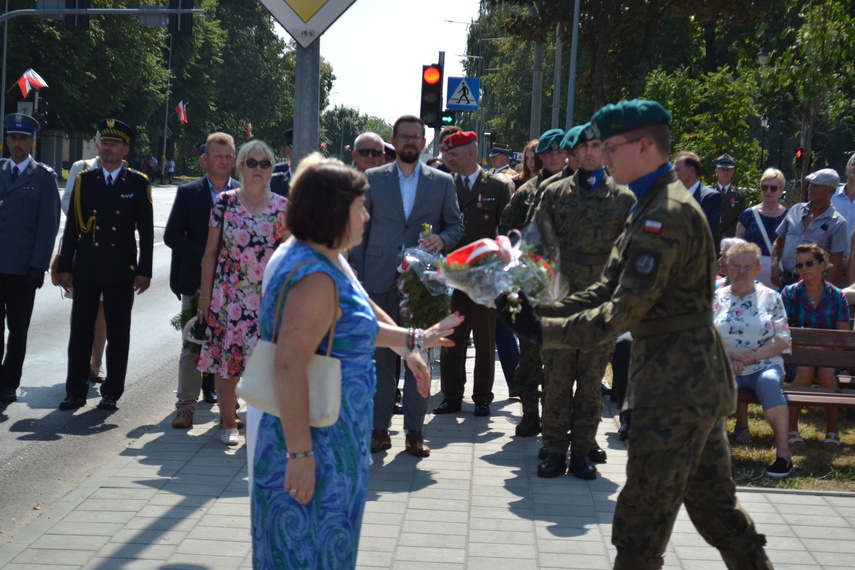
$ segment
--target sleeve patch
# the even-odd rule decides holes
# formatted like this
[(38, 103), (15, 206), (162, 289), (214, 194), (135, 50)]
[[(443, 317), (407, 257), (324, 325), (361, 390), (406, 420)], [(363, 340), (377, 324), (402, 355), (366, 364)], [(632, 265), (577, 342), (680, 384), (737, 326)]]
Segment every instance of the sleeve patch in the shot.
[(658, 256), (654, 253), (647, 251), (643, 251), (636, 254), (634, 258), (629, 265), (630, 273), (637, 277), (646, 277), (652, 274), (656, 269), (659, 264)]

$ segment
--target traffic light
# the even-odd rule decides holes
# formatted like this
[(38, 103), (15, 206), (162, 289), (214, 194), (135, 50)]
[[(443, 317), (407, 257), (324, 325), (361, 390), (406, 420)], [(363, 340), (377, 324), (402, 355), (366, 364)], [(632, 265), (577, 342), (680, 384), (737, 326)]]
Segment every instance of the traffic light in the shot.
[(441, 120), (442, 104), (443, 66), (438, 64), (423, 66), (422, 78), (420, 116), (427, 126), (431, 128), (437, 128), (442, 126)]
[(441, 113), (440, 121), (442, 126), (446, 126), (453, 125), (456, 119), (456, 113), (453, 111), (446, 110)]
[[(90, 17), (89, 15), (67, 15), (65, 18), (66, 29), (76, 31), (85, 31), (89, 29)], [(66, 0), (65, 5), (66, 9), (89, 9), (91, 6), (91, 0)]]
[(797, 170), (801, 170), (804, 154), (804, 149), (800, 147), (795, 150), (795, 166)]
[[(169, 14), (168, 19), (168, 30), (170, 34), (181, 35), (187, 35), (192, 34), (192, 13), (186, 14)], [(193, 10), (195, 0), (170, 0), (169, 8), (174, 9)]]

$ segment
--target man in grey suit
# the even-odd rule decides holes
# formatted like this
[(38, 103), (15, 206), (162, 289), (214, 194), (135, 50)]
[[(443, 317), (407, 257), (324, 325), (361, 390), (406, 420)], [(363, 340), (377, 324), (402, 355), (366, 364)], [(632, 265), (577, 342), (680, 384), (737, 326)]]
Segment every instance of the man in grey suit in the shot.
[[(16, 112), (5, 117), (6, 143), (11, 156), (0, 169), (0, 244), (4, 244), (0, 251), (0, 362), (0, 402), (16, 401), (16, 391), (20, 383), (26, 348), (28, 330), (33, 309), (36, 289), (42, 287), (45, 272), (48, 268), (59, 223), (60, 202), (55, 172), (49, 167), (36, 161), (30, 154), (38, 124), (32, 117)], [(9, 329), (8, 340), (4, 345), (2, 332), (4, 327)]]
[[(397, 154), (395, 162), (365, 171), (370, 187), (366, 197), (366, 206), (372, 219), (367, 223), (362, 244), (351, 251), (350, 260), (372, 300), (389, 315), (399, 321), (401, 294), (397, 287), (397, 271), (402, 250), (418, 245), (421, 224), (431, 224), (433, 233), (421, 245), (429, 253), (450, 252), (464, 234), (463, 220), (458, 205), (455, 186), (451, 176), (428, 167), (418, 160), (425, 145), (425, 124), (418, 116), (404, 115), (395, 122), (391, 139)], [(391, 448), (391, 440), (387, 432), (394, 410), (397, 377), (395, 352), (382, 348), (375, 351), (377, 382), (371, 446), (372, 453)], [(415, 378), (407, 369), (403, 392), (404, 428), (406, 432), (406, 449), (415, 456), (428, 456), (430, 452), (422, 433), (428, 400), (418, 395)]]

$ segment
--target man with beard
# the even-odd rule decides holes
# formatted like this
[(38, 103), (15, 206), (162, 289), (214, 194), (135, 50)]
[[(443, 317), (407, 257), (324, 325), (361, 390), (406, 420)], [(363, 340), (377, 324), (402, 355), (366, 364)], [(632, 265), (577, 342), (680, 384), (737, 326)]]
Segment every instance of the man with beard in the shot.
[[(401, 294), (397, 287), (397, 272), (402, 250), (418, 245), (422, 224), (431, 224), (432, 232), (420, 246), (429, 253), (451, 252), (464, 233), (463, 221), (459, 208), (454, 182), (451, 176), (422, 164), (418, 159), (425, 144), (425, 124), (418, 116), (404, 115), (395, 122), (391, 140), (396, 152), (396, 161), (370, 170), (366, 173), (370, 188), (366, 196), (365, 206), (371, 217), (366, 226), (362, 243), (351, 251), (350, 260), (369, 295), (387, 314), (400, 321)], [(382, 348), (375, 352), (377, 382), (371, 443), (371, 453), (391, 448), (391, 439), (387, 432), (394, 411), (396, 383), (396, 352)], [(419, 395), (412, 372), (407, 369), (403, 392), (404, 428), (406, 432), (406, 449), (414, 455), (423, 457), (431, 454), (422, 434), (428, 399)]]

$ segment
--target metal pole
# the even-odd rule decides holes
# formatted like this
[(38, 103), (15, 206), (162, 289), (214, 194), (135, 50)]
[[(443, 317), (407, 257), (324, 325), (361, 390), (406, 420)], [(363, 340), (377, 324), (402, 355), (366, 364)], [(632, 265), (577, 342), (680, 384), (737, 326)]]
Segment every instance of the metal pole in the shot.
[(297, 43), (295, 47), (296, 53), (294, 132), (292, 163), (293, 169), (300, 161), (317, 147), (319, 134), (320, 74), (320, 37), (306, 48)]
[(559, 128), (559, 117), (561, 97), (561, 75), (562, 53), (562, 47), (560, 29), (560, 24), (557, 24), (555, 38), (554, 75), (554, 82), (551, 125), (551, 129)]
[(171, 66), (173, 41), (174, 35), (170, 34), (167, 83), (165, 102), (164, 122), (162, 135), (163, 139), (161, 162), (161, 184), (163, 184), (165, 176), (165, 169), (168, 126), (169, 108), (169, 104), (171, 84)]
[(579, 21), (580, 7), (580, 0), (575, 0), (574, 7), (573, 29), (572, 33), (569, 77), (568, 88), (568, 101), (566, 113), (566, 124), (565, 129), (568, 130), (573, 126), (574, 122), (575, 88), (578, 48)]
[[(0, 117), (5, 116), (6, 83), (7, 61), (8, 20), (4, 20), (4, 26), (3, 49), (2, 74), (2, 80), (0, 80)], [(0, 157), (3, 154), (5, 139), (4, 137), (0, 137)], [(5, 13), (8, 13), (9, 9), (9, 0), (6, 0), (5, 5)]]
[(539, 137), (541, 133), (541, 117), (543, 73), (543, 43), (538, 40), (534, 46), (533, 80), (532, 85), (532, 94), (530, 124), (530, 139), (534, 139)]

